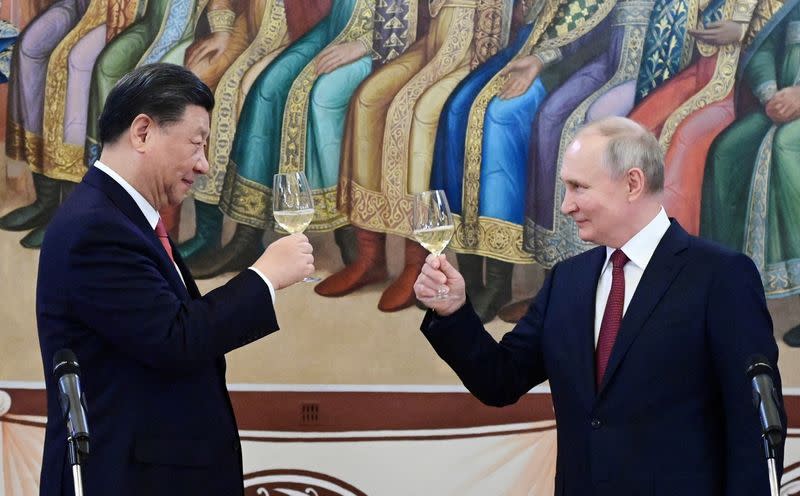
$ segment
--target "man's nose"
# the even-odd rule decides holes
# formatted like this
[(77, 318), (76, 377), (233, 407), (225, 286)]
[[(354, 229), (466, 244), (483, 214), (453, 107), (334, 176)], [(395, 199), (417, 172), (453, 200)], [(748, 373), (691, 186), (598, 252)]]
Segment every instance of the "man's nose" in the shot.
[(560, 208), (562, 214), (568, 215), (575, 210), (574, 200), (573, 202), (569, 193), (565, 193), (565, 195)]
[(195, 168), (195, 172), (202, 174), (206, 174), (210, 167), (207, 159), (204, 153), (196, 164)]

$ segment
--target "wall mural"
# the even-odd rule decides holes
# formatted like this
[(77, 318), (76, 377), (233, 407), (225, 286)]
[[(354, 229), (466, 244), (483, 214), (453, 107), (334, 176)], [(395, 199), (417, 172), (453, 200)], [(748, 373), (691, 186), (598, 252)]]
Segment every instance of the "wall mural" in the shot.
[[(449, 247), (464, 275), (472, 303), (483, 321), (517, 322), (531, 300), (514, 301), (513, 272), (534, 264), (545, 269), (586, 249), (573, 222), (559, 213), (565, 187), (558, 178), (566, 146), (582, 125), (607, 116), (629, 116), (655, 133), (666, 154), (664, 206), (688, 231), (747, 253), (759, 267), (768, 299), (799, 295), (800, 289), (800, 0), (37, 0), (0, 7), (0, 83), (7, 81), (5, 154), (30, 170), (31, 200), (14, 188), (4, 200), (20, 207), (3, 210), (0, 230), (22, 232), (19, 250), (39, 248), (55, 211), (100, 155), (97, 123), (106, 95), (121, 76), (141, 64), (164, 62), (186, 65), (216, 92), (208, 150), (209, 174), (196, 180), (190, 206), (161, 212), (195, 278), (208, 279), (247, 268), (262, 252), (265, 238), (276, 232), (272, 209), (273, 173), (304, 170), (312, 187), (315, 207), (309, 233), (331, 233), (336, 248), (327, 254), (343, 262), (313, 288), (317, 299), (345, 297), (376, 283), (386, 283), (376, 306), (380, 312), (394, 312), (415, 306), (412, 286), (427, 253), (411, 236), (412, 194), (429, 189), (444, 189), (455, 217), (455, 233)], [(247, 494), (272, 494), (276, 473), (254, 472)], [(387, 247), (397, 237), (401, 270), (390, 275)], [(789, 346), (800, 347), (800, 328), (794, 328), (783, 338)], [(340, 482), (311, 471), (300, 475), (321, 480), (330, 487)]]
[[(690, 231), (746, 252), (758, 263), (768, 297), (792, 296), (800, 291), (800, 234), (792, 194), (800, 184), (788, 164), (797, 160), (797, 104), (785, 103), (800, 98), (797, 27), (800, 17), (796, 0), (545, 0), (512, 2), (508, 0), (335, 0), (331, 2), (264, 0), (57, 0), (44, 8), (22, 33), (10, 64), (6, 156), (26, 162), (32, 174), (36, 201), (0, 216), (0, 229), (29, 232), (20, 242), (26, 248), (38, 248), (55, 209), (99, 156), (97, 120), (105, 97), (121, 75), (139, 65), (154, 62), (186, 64), (216, 92), (208, 154), (211, 171), (194, 186), (195, 234), (179, 246), (195, 277), (203, 279), (246, 268), (261, 251), (264, 232), (276, 228), (271, 214), (273, 173), (304, 170), (311, 182), (316, 208), (310, 231), (332, 231), (345, 266), (314, 288), (322, 297), (343, 296), (386, 277), (386, 235), (405, 237), (405, 268), (383, 294), (378, 309), (392, 312), (414, 304), (411, 284), (427, 252), (410, 238), (411, 194), (431, 188), (445, 190), (456, 217), (457, 231), (450, 246), (467, 278), (473, 301), (484, 321), (500, 316), (512, 322), (510, 276), (516, 265), (534, 263), (546, 268), (587, 248), (572, 223), (558, 212), (564, 188), (558, 176), (565, 146), (583, 124), (610, 115), (628, 115), (656, 133), (667, 155), (665, 207)], [(224, 217), (236, 223), (231, 241), (221, 244)], [(179, 209), (162, 213), (174, 231), (180, 220)]]

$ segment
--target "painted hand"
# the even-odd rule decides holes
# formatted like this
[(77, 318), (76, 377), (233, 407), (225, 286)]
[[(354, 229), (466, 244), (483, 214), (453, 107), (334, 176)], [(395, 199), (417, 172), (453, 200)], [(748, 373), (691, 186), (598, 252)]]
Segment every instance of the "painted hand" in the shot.
[(191, 69), (206, 59), (208, 63), (212, 63), (214, 59), (226, 50), (231, 37), (231, 33), (221, 31), (212, 34), (192, 44), (186, 51), (185, 64), (187, 68)]
[(316, 60), (316, 71), (318, 75), (330, 73), (340, 67), (346, 65), (355, 61), (367, 54), (367, 48), (361, 41), (351, 41), (326, 47), (318, 56)]
[(688, 32), (698, 40), (711, 45), (720, 46), (738, 43), (742, 35), (742, 24), (729, 20), (724, 20), (711, 23), (703, 29), (689, 29)]
[(791, 86), (779, 90), (767, 104), (765, 110), (768, 116), (777, 124), (782, 124), (793, 121), (800, 118), (800, 86)]
[(543, 66), (541, 59), (535, 55), (530, 55), (516, 60), (511, 63), (503, 70), (501, 74), (509, 76), (498, 96), (502, 99), (510, 99), (520, 96), (528, 90), (542, 70)]

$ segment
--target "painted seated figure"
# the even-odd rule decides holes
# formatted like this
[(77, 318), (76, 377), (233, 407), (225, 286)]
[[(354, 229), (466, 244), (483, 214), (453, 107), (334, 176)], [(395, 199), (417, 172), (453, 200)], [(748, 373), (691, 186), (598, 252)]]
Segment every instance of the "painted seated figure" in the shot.
[[(800, 294), (800, 206), (796, 193), (800, 187), (800, 48), (800, 0), (789, 0), (773, 15), (750, 44), (740, 63), (742, 90), (750, 92), (759, 100), (756, 108), (740, 117), (715, 140), (708, 155), (702, 194), (700, 234), (750, 256), (761, 273), (764, 289), (768, 299)], [(800, 327), (794, 327), (783, 339), (792, 346), (800, 346)]]
[(415, 300), (412, 286), (427, 253), (411, 236), (410, 212), (414, 193), (429, 190), (436, 127), (445, 101), (456, 86), (480, 60), (480, 55), (491, 56), (498, 48), (476, 52), (481, 15), (476, 0), (435, 0), (427, 3), (431, 20), (427, 32), (400, 57), (376, 71), (356, 91), (347, 117), (339, 180), (338, 207), (355, 227), (358, 258), (316, 286), (315, 291), (321, 295), (331, 297), (343, 296), (365, 285), (384, 281), (388, 276), (385, 247), (387, 233), (405, 237), (403, 271), (382, 294), (377, 307), (383, 311), (396, 311), (412, 305)]
[[(6, 153), (8, 157), (26, 162), (32, 173), (36, 199), (32, 204), (16, 209), (0, 217), (0, 229), (14, 231), (28, 231), (46, 225), (52, 217), (59, 204), (62, 193), (62, 181), (46, 176), (43, 166), (43, 133), (44, 95), (47, 78), (47, 68), (53, 51), (79, 21), (89, 6), (89, 0), (57, 0), (32, 20), (21, 33), (13, 51), (8, 92), (8, 106), (6, 140)], [(22, 240), (23, 247), (29, 245), (27, 237)]]
[(272, 227), (272, 178), (276, 172), (304, 170), (314, 191), (315, 213), (310, 230), (325, 231), (344, 227), (348, 222), (335, 208), (336, 183), (339, 167), (339, 156), (346, 110), (353, 91), (372, 70), (371, 50), (374, 25), (374, 0), (334, 0), (329, 15), (310, 31), (281, 52), (255, 80), (245, 99), (239, 118), (226, 170), (219, 204), (222, 211), (237, 223), (231, 242), (221, 248), (194, 258), (189, 265), (194, 277), (205, 278), (247, 267), (262, 252), (261, 239), (267, 227)]
[[(209, 170), (207, 174), (196, 178), (193, 190), (195, 213), (195, 231), (192, 237), (183, 241), (178, 248), (187, 264), (194, 266), (196, 256), (203, 257), (220, 249), (221, 244), (223, 217), (219, 204), (223, 183), (240, 113), (246, 96), (255, 79), (274, 58), (293, 41), (304, 34), (326, 16), (330, 9), (330, 0), (294, 0), (287, 4), (282, 0), (258, 0), (245, 3), (245, 8), (236, 13), (233, 29), (240, 37), (245, 36), (249, 43), (245, 50), (234, 60), (226, 65), (219, 61), (220, 46), (228, 47), (226, 36), (217, 31), (197, 40), (187, 50), (187, 67), (203, 74), (214, 68), (206, 79), (219, 81), (215, 84), (215, 106), (212, 114), (208, 150)], [(228, 60), (231, 55), (226, 55), (223, 59)]]
[(580, 62), (599, 52), (606, 29), (607, 19), (615, 4), (613, 0), (591, 1), (578, 0), (566, 2), (547, 2), (528, 12), (527, 21), (514, 42), (468, 76), (450, 97), (439, 123), (430, 189), (444, 189), (457, 220), (456, 232), (450, 246), (457, 254), (459, 268), (464, 275), (473, 307), (484, 322), (493, 319), (498, 309), (511, 300), (511, 280), (514, 264), (531, 262), (531, 256), (522, 250), (526, 174), (532, 122), (546, 95), (564, 81)]
[(695, 61), (665, 84), (652, 92), (632, 111), (629, 117), (641, 123), (657, 136), (665, 153), (665, 180), (663, 204), (670, 217), (676, 218), (688, 233), (697, 235), (699, 231), (702, 180), (708, 151), (714, 138), (734, 121), (735, 113), (733, 98), (736, 70), (740, 57), (740, 52), (757, 33), (749, 28), (758, 0), (728, 0), (720, 2), (713, 2), (701, 12), (699, 24), (707, 27), (689, 31), (697, 39)]

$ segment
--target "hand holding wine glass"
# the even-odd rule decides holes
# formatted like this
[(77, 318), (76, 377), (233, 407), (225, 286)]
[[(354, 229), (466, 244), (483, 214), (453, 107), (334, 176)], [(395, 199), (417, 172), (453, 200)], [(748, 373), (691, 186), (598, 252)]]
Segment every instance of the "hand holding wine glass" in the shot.
[[(296, 172), (275, 174), (273, 184), (273, 216), (278, 225), (291, 234), (302, 233), (312, 221), (314, 214), (314, 208), (312, 192), (304, 172)], [(304, 282), (316, 282), (321, 281), (319, 277), (310, 276), (303, 279)]]
[[(414, 238), (436, 258), (438, 258), (451, 239), (454, 231), (454, 224), (445, 193), (441, 190), (421, 192), (415, 195), (412, 213), (412, 231)], [(448, 287), (443, 283), (438, 286), (434, 300), (440, 300), (447, 299)]]
[(267, 247), (264, 252), (251, 266), (256, 269), (268, 279), (275, 290), (283, 289), (303, 280), (303, 278), (314, 273), (314, 265), (313, 248), (304, 234), (299, 233), (278, 238)]

